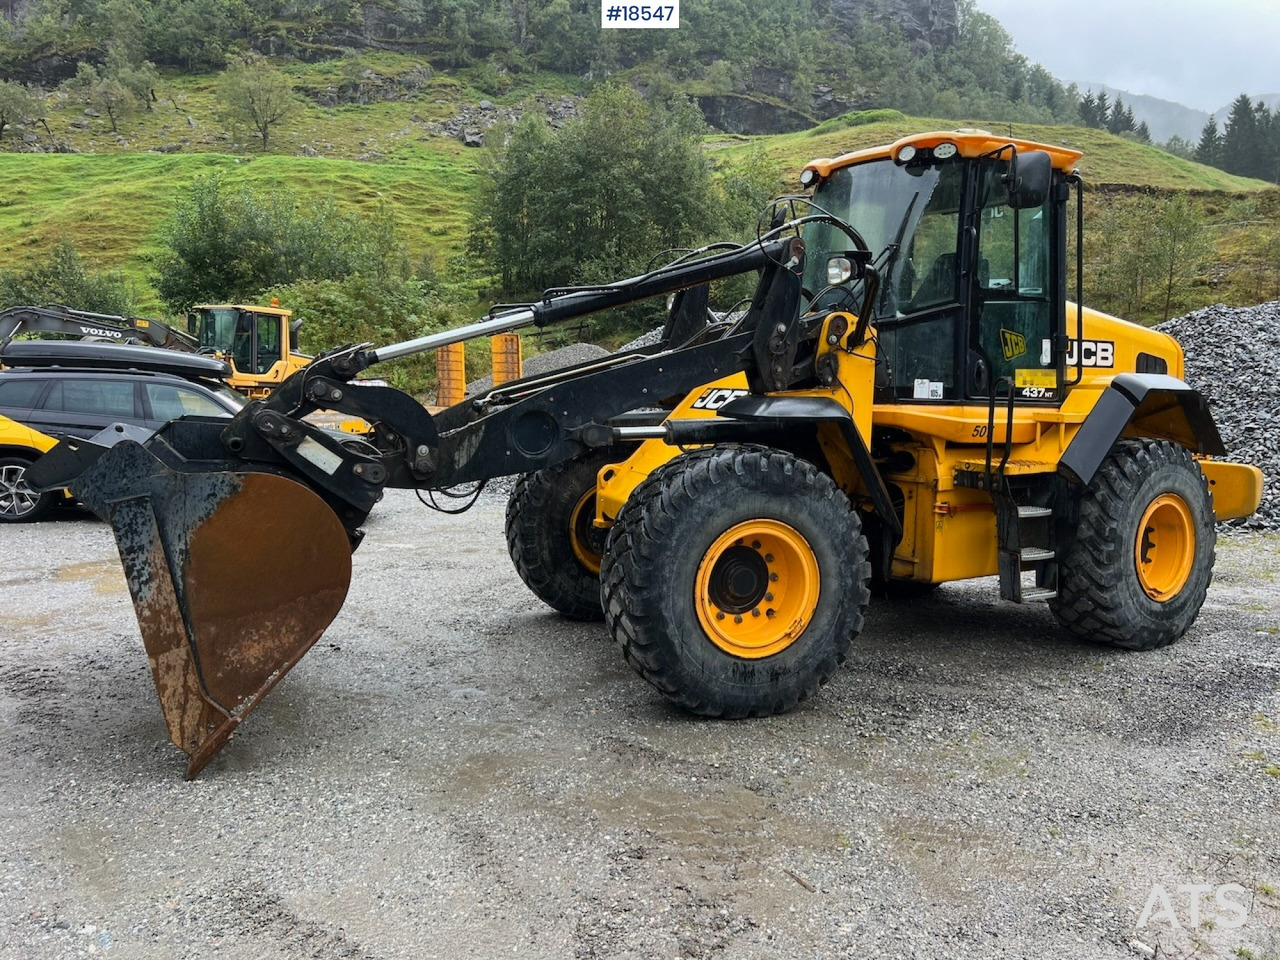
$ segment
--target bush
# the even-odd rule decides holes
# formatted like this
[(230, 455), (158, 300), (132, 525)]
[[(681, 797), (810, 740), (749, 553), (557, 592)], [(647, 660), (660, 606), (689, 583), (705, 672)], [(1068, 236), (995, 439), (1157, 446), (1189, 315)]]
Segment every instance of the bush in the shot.
[(539, 116), (528, 114), (482, 174), (469, 246), (500, 275), (504, 293), (522, 293), (556, 285), (613, 281), (645, 268), (663, 249), (695, 245), (718, 226), (720, 218), (710, 168), (698, 141), (705, 124), (688, 103), (648, 103), (629, 87), (606, 84), (588, 98), (582, 115), (553, 132)]
[(339, 210), (333, 198), (305, 199), (284, 189), (265, 193), (246, 187), (228, 188), (219, 176), (198, 179), (162, 229), (162, 241), (167, 250), (158, 260), (157, 292), (169, 307), (178, 313), (199, 302), (250, 301), (259, 298), (264, 289), (300, 280), (339, 279), (358, 274), (379, 278), (403, 278), (409, 271), (407, 255), (397, 239), (394, 220), (385, 209), (372, 219)]
[(135, 308), (135, 293), (120, 271), (95, 271), (88, 268), (70, 240), (61, 239), (44, 261), (29, 260), (21, 269), (0, 271), (0, 307), (53, 304), (59, 304), (83, 311), (123, 316), (131, 315)]
[[(300, 346), (305, 352), (318, 353), (344, 344), (370, 342), (382, 346), (453, 327), (465, 319), (464, 311), (441, 298), (430, 281), (354, 275), (341, 280), (301, 280), (264, 291), (263, 298), (276, 297), (301, 320)], [(435, 387), (435, 356), (430, 353), (373, 368), (371, 375), (382, 378), (403, 391), (419, 396)]]

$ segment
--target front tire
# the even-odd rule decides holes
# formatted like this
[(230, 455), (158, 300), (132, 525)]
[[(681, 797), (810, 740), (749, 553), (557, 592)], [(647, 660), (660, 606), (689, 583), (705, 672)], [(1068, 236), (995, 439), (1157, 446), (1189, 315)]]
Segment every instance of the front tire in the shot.
[(599, 470), (621, 459), (617, 450), (606, 450), (519, 477), (510, 497), (506, 513), (506, 535), (511, 558), (519, 576), (537, 597), (561, 614), (572, 619), (586, 621), (603, 619), (600, 596), (600, 563), (606, 532), (595, 528), (595, 492)]
[(40, 493), (33, 490), (26, 481), (25, 475), (32, 462), (18, 456), (0, 457), (0, 523), (33, 522), (42, 518), (53, 508), (58, 496), (55, 492)]
[(692, 713), (726, 719), (786, 712), (811, 695), (833, 675), (861, 627), (869, 596), (870, 563), (859, 519), (834, 481), (812, 464), (776, 449), (745, 445), (706, 448), (677, 458), (653, 473), (630, 497), (608, 537), (601, 576), (606, 622), (629, 663), (666, 698)]
[(1114, 446), (1083, 495), (1075, 542), (1061, 564), (1058, 597), (1050, 601), (1050, 608), (1061, 625), (1074, 635), (1132, 650), (1152, 650), (1175, 642), (1190, 628), (1199, 613), (1212, 578), (1216, 540), (1215, 517), (1207, 482), (1188, 451), (1165, 440), (1122, 440)]

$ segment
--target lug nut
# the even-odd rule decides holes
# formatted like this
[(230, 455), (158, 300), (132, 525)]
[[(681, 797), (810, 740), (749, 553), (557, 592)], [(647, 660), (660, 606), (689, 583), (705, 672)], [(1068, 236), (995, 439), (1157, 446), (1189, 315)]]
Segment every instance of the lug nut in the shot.
[(774, 598), (772, 593), (766, 593), (764, 599), (768, 602), (772, 602)]
[(734, 620), (736, 624), (740, 624), (744, 621), (741, 615), (735, 615)]
[(770, 573), (769, 578), (770, 582), (777, 582), (779, 578), (777, 573)]

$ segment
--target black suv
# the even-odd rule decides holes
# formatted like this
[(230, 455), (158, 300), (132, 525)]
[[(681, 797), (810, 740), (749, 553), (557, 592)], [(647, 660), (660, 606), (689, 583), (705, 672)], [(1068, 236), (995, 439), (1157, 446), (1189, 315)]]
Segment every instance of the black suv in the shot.
[(182, 415), (233, 416), (246, 402), (220, 379), (230, 371), (224, 362), (206, 357), (153, 348), (67, 341), (13, 341), (0, 350), (0, 362), (11, 369), (0, 371), (0, 414), (54, 437), (90, 437), (116, 421), (154, 429)]
[[(169, 420), (188, 415), (232, 417), (247, 401), (220, 379), (230, 372), (224, 361), (157, 348), (72, 341), (34, 340), (11, 342), (0, 347), (0, 386), (0, 415), (54, 438), (89, 438), (113, 423), (120, 422), (155, 430)], [(7, 484), (20, 484), (22, 497), (0, 498), (0, 520), (33, 520), (44, 514), (58, 499), (56, 494), (35, 495), (22, 478), (5, 475)], [(23, 464), (6, 461), (11, 473)]]

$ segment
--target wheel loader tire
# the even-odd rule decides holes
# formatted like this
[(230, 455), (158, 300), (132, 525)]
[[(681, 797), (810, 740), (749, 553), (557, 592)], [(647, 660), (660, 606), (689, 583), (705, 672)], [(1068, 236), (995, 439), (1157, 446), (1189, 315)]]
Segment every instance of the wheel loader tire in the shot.
[(586, 621), (603, 619), (600, 596), (600, 556), (607, 532), (594, 528), (596, 476), (601, 468), (622, 458), (616, 449), (593, 454), (520, 477), (508, 501), (505, 527), (508, 546), (517, 573), (534, 594), (559, 613), (572, 619)]
[(1059, 569), (1059, 595), (1048, 604), (1063, 628), (1077, 636), (1132, 650), (1152, 650), (1179, 640), (1196, 619), (1212, 578), (1216, 540), (1215, 517), (1206, 479), (1187, 450), (1163, 440), (1121, 440), (1113, 448), (1083, 495), (1075, 541)]
[(868, 547), (858, 517), (833, 481), (812, 464), (780, 450), (746, 445), (705, 448), (679, 457), (654, 472), (631, 496), (608, 535), (601, 577), (606, 622), (629, 663), (670, 701), (695, 714), (726, 719), (786, 712), (808, 697), (833, 675), (862, 626), (869, 595)]
[(16, 523), (37, 521), (46, 515), (60, 498), (56, 492), (39, 493), (31, 489), (24, 477), (32, 462), (19, 456), (0, 457), (0, 522)]

